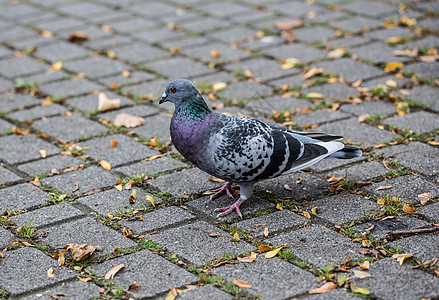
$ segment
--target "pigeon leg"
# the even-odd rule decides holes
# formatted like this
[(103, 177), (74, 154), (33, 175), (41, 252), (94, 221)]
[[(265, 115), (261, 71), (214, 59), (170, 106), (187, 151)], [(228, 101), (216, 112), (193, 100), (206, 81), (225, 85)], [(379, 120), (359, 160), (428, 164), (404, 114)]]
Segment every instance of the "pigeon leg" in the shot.
[(233, 198), (233, 196), (231, 192), (231, 189), (237, 187), (238, 185), (233, 186), (232, 187), (230, 182), (227, 182), (226, 184), (219, 188), (217, 189), (207, 191), (215, 194), (210, 196), (210, 200), (212, 200), (220, 196), (225, 193), (226, 193), (228, 197)]
[(246, 200), (241, 197), (232, 205), (227, 207), (219, 208), (215, 209), (215, 211), (219, 212), (223, 212), (217, 215), (219, 216), (216, 217), (221, 217), (225, 216), (229, 214), (234, 210), (235, 210), (239, 217), (242, 219), (242, 215), (239, 209), (239, 206)]

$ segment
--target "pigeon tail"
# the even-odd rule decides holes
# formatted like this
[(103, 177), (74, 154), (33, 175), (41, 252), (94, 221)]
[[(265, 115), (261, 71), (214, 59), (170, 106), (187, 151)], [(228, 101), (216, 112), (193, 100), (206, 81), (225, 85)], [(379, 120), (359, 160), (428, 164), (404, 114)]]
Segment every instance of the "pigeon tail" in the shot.
[(353, 146), (348, 146), (344, 145), (346, 146), (342, 149), (330, 155), (329, 158), (344, 159), (349, 159), (357, 157), (359, 157), (362, 155), (362, 151), (357, 147)]

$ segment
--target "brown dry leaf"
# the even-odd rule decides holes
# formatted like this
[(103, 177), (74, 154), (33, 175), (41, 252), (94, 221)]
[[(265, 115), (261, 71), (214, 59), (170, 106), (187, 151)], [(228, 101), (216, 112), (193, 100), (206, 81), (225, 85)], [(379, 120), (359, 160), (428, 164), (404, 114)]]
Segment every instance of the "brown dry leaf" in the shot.
[(137, 191), (133, 189), (130, 196), (129, 197), (129, 202), (130, 204), (134, 204), (135, 202), (136, 192)]
[(48, 38), (52, 38), (54, 37), (54, 33), (53, 33), (50, 31), (46, 30), (42, 30), (41, 32), (40, 30), (40, 33), (43, 37)]
[(176, 298), (177, 294), (177, 292), (172, 289), (171, 289), (167, 295), (165, 299), (166, 300), (174, 300)]
[(252, 285), (249, 283), (239, 279), (235, 278), (234, 277), (232, 283), (233, 283), (239, 287), (244, 288), (252, 288)]
[(334, 175), (328, 179), (328, 177), (327, 179), (325, 174), (325, 180), (330, 183), (333, 184), (335, 184), (342, 180), (344, 177), (345, 176), (336, 177), (336, 175)]
[(311, 289), (308, 293), (311, 294), (322, 294), (328, 292), (337, 288), (338, 286), (339, 285), (333, 282), (326, 282), (325, 284), (318, 288)]
[(105, 279), (110, 280), (108, 279), (113, 279), (116, 274), (125, 267), (124, 264), (120, 264), (111, 268), (104, 276)]
[(53, 104), (53, 102), (51, 98), (52, 97), (47, 96), (49, 97), (44, 98), (46, 99), (41, 102), (41, 106), (48, 106)]
[(71, 244), (67, 244), (64, 248), (70, 252), (72, 256), (72, 258), (76, 261), (80, 261), (85, 259), (89, 257), (93, 254), (95, 250), (99, 249), (103, 249), (101, 247), (97, 246), (93, 246), (85, 244), (81, 244), (81, 245), (73, 243)]
[(408, 214), (413, 214), (415, 213), (415, 209), (411, 207), (411, 206), (406, 203), (404, 203), (403, 207), (403, 211)]
[(265, 257), (268, 259), (275, 257), (279, 252), (280, 250), (284, 248), (287, 244), (283, 245), (283, 246), (276, 249), (270, 251), (265, 254)]
[(68, 40), (71, 42), (75, 42), (84, 41), (88, 40), (88, 36), (87, 33), (79, 31), (75, 31), (71, 33), (70, 34)]
[(134, 284), (131, 284), (128, 288), (129, 291), (133, 291), (140, 290), (141, 286), (137, 283), (132, 283)]
[(362, 270), (368, 270), (370, 267), (370, 262), (368, 261), (363, 261), (365, 262), (360, 262), (359, 265), (359, 269)]
[(434, 272), (436, 275), (437, 276), (439, 277), (439, 269), (436, 269)]
[(153, 206), (154, 207), (155, 207), (154, 200), (154, 198), (152, 196), (148, 195), (146, 195), (145, 198), (148, 202), (149, 200)]
[(295, 20), (293, 21), (279, 21), (275, 22), (274, 26), (276, 29), (283, 30), (287, 30), (292, 29), (298, 27), (300, 27), (304, 25), (304, 21), (302, 20)]
[(101, 91), (98, 95), (98, 111), (101, 112), (105, 111), (119, 108), (121, 104), (121, 99), (117, 98), (118, 99), (110, 99), (102, 92)]
[(370, 293), (370, 291), (369, 290), (365, 288), (359, 287), (351, 283), (350, 285), (352, 292), (361, 294), (365, 295), (369, 295)]
[(304, 216), (309, 219), (311, 219), (311, 215), (306, 211), (304, 211), (302, 212), (303, 216)]
[(47, 151), (43, 149), (40, 149), (39, 152), (42, 158), (46, 158), (47, 154)]
[(181, 52), (181, 48), (176, 46), (172, 47), (169, 51), (170, 54), (175, 54)]
[(265, 227), (264, 229), (264, 233), (263, 233), (265, 237), (268, 237), (269, 232), (268, 227)]
[(432, 195), (432, 193), (430, 192), (426, 192), (428, 193), (423, 193), (418, 195), (418, 199), (419, 199), (422, 205), (424, 205), (431, 199)]
[(353, 273), (355, 278), (363, 279), (364, 278), (372, 277), (373, 276), (369, 273), (364, 271), (355, 270), (354, 268)]
[(101, 159), (100, 164), (104, 169), (109, 171), (110, 169), (111, 171), (111, 167), (110, 163), (106, 162), (108, 161), (102, 160)]
[(111, 148), (117, 147), (118, 143), (118, 141), (116, 140), (110, 140), (110, 144), (109, 144)]
[(375, 189), (375, 191), (384, 190), (386, 190), (392, 188), (392, 185), (387, 185), (389, 186), (380, 186)]
[(340, 106), (340, 103), (334, 103), (331, 108), (332, 111), (337, 111)]
[(121, 184), (119, 184), (113, 187), (115, 188), (120, 192), (122, 192), (123, 188), (123, 185)]
[(54, 269), (52, 266), (51, 268), (49, 268), (47, 272), (47, 276), (50, 278), (55, 278)]
[(237, 259), (239, 262), (246, 263), (250, 263), (254, 261), (256, 259), (257, 255), (255, 252), (251, 252), (251, 255), (246, 257), (239, 257), (238, 255)]
[(325, 70), (322, 68), (313, 67), (303, 75), (303, 80), (309, 79), (310, 78), (316, 75), (320, 74)]
[(276, 209), (281, 210), (283, 210), (283, 208), (281, 204), (279, 203), (276, 204)]
[(259, 246), (258, 249), (259, 253), (261, 253), (272, 249), (272, 247), (268, 245), (263, 244)]
[(107, 33), (113, 33), (113, 30), (111, 26), (107, 25), (105, 25), (105, 24), (101, 26), (101, 30)]
[(393, 53), (393, 55), (398, 56), (417, 57), (418, 55), (419, 50), (416, 47), (415, 49), (411, 49), (395, 50), (391, 53)]
[(15, 125), (14, 124), (12, 131), (14, 134), (19, 135), (26, 135), (30, 133), (30, 129), (23, 130), (17, 129), (19, 128)]
[(90, 277), (78, 277), (80, 276), (76, 277), (81, 281), (84, 282), (88, 282), (92, 280), (92, 278)]
[(286, 29), (288, 30), (283, 30), (281, 33), (281, 38), (285, 40), (288, 43), (293, 43), (297, 40), (294, 34), (292, 29)]
[(216, 58), (220, 57), (221, 55), (220, 51), (219, 51), (215, 49), (211, 49), (210, 54), (211, 57)]
[(402, 68), (405, 65), (401, 62), (391, 62), (387, 63), (384, 69), (385, 72), (392, 72), (397, 70), (398, 69)]
[(366, 121), (366, 120), (369, 116), (369, 114), (362, 114), (358, 117), (357, 121), (360, 123), (362, 123)]
[(155, 159), (163, 157), (167, 155), (168, 154), (164, 153), (162, 154), (154, 155), (148, 158), (147, 160), (150, 161), (155, 160)]
[(302, 178), (300, 177), (298, 177), (295, 179), (296, 183), (297, 184), (301, 184), (302, 182)]
[(130, 238), (131, 238), (133, 234), (132, 235), (132, 231), (126, 228), (124, 228), (121, 230), (124, 236)]
[(395, 258), (399, 263), (401, 265), (403, 264), (405, 259), (413, 257), (413, 254), (409, 253), (405, 253), (401, 254), (396, 254), (392, 255), (392, 258)]
[(39, 178), (37, 175), (34, 180), (31, 181), (32, 184), (36, 186), (41, 186), (41, 181), (40, 183)]
[(63, 266), (65, 262), (65, 251), (63, 251), (59, 253), (58, 256), (58, 262), (59, 266)]
[(125, 113), (121, 113), (117, 115), (116, 116), (114, 123), (116, 126), (124, 126), (128, 128), (132, 128), (140, 126), (144, 124), (145, 122), (144, 118), (139, 117), (130, 115)]
[(62, 61), (57, 61), (53, 63), (52, 62), (51, 69), (49, 70), (54, 71), (58, 71), (62, 69), (63, 65)]
[(123, 70), (125, 71), (121, 71), (123, 72), (121, 73), (123, 77), (127, 77), (125, 78), (131, 77), (131, 72), (127, 70)]
[(291, 187), (287, 184), (284, 184), (284, 189), (290, 191), (292, 191)]

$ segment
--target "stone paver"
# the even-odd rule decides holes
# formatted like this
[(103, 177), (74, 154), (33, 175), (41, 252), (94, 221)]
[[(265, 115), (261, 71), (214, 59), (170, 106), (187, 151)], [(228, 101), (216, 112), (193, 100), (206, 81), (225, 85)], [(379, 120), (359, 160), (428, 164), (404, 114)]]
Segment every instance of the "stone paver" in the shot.
[(0, 229), (0, 248), (3, 249), (9, 245), (10, 243), (14, 241), (15, 237), (12, 233), (5, 229), (1, 228)]
[(400, 239), (391, 243), (392, 244), (400, 249), (405, 253), (411, 253), (415, 256), (423, 260), (428, 260), (435, 257), (438, 257), (439, 253), (439, 246), (438, 248), (439, 236), (437, 235), (416, 235), (406, 238)]
[(328, 177), (336, 176), (337, 177), (343, 176), (346, 181), (348, 182), (365, 181), (373, 179), (382, 176), (386, 174), (387, 170), (382, 163), (375, 161), (369, 161), (371, 162), (366, 162), (345, 168), (342, 168), (338, 170), (328, 172)]
[(29, 183), (21, 184), (2, 189), (0, 189), (1, 209), (3, 211), (7, 209), (11, 210), (31, 208), (42, 204), (50, 200), (50, 196), (35, 186)]
[(49, 288), (42, 291), (39, 291), (29, 296), (21, 299), (30, 300), (35, 299), (52, 300), (54, 295), (67, 295), (63, 297), (75, 299), (81, 299), (91, 297), (99, 297), (100, 295), (99, 291), (100, 287), (90, 282), (86, 283), (78, 280), (71, 282), (64, 282), (54, 287)]
[(60, 114), (67, 111), (68, 110), (64, 107), (60, 105), (56, 104), (51, 104), (53, 105), (45, 106), (36, 106), (30, 109), (26, 110), (17, 111), (13, 113), (10, 114), (11, 117), (21, 122), (27, 121), (28, 120), (32, 120), (39, 119), (43, 117), (48, 117)]
[(61, 151), (56, 147), (49, 143), (30, 134), (22, 136), (16, 135), (12, 135), (0, 137), (0, 158), (10, 164), (21, 163), (36, 159), (41, 158), (40, 150), (46, 150), (46, 155), (51, 155), (56, 154)]
[(49, 157), (35, 161), (19, 165), (17, 169), (31, 176), (33, 176), (45, 173), (51, 173), (52, 169), (61, 170), (70, 167), (77, 166), (81, 165), (82, 161), (81, 160), (69, 155), (58, 155)]
[(6, 184), (7, 183), (11, 183), (19, 180), (22, 179), (21, 177), (7, 169), (1, 166), (0, 167), (0, 185)]
[(408, 129), (414, 131), (419, 134), (422, 134), (439, 128), (439, 118), (437, 115), (424, 111), (420, 111), (412, 113), (401, 116), (397, 116), (389, 118), (384, 120), (385, 123), (395, 126), (402, 129)]
[(172, 171), (176, 169), (187, 167), (187, 165), (177, 160), (173, 159), (169, 157), (164, 157), (156, 159), (149, 161), (141, 162), (118, 168), (114, 169), (128, 176), (134, 177), (138, 177), (142, 174), (149, 176), (155, 176), (161, 173), (168, 172)]

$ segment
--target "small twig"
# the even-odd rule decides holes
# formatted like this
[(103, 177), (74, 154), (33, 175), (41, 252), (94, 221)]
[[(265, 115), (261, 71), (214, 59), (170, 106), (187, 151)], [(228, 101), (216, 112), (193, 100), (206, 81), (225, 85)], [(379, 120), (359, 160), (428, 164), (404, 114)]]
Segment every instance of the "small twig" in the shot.
[(409, 235), (413, 234), (424, 233), (429, 233), (438, 231), (439, 233), (439, 228), (431, 227), (429, 228), (424, 228), (408, 230), (396, 231), (392, 231), (388, 233), (388, 235), (396, 237), (397, 236)]

